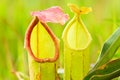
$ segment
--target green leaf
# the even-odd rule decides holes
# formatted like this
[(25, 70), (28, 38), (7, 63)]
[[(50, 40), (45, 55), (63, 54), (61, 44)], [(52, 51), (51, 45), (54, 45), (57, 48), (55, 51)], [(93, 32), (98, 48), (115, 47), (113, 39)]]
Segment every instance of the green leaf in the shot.
[(115, 71), (110, 73), (111, 74), (101, 75), (97, 75), (93, 76), (90, 80), (110, 80), (119, 76), (120, 76), (120, 69), (119, 69)]
[[(111, 36), (104, 44), (100, 55), (98, 59), (98, 60), (93, 68), (93, 70), (92, 68), (84, 79), (85, 80), (90, 80), (91, 77), (93, 77), (93, 75), (98, 75), (94, 77), (98, 77), (102, 75), (101, 74), (103, 74), (104, 74), (104, 75), (104, 76), (101, 77), (107, 76), (106, 77), (106, 78), (112, 76), (117, 73), (119, 73), (119, 70), (115, 72), (113, 72), (116, 70), (111, 69), (115, 67), (115, 66), (110, 63), (112, 66), (113, 67), (108, 70), (111, 71), (109, 70), (113, 70), (111, 73), (110, 71), (108, 76), (107, 74), (106, 76), (104, 73), (106, 73), (106, 72), (102, 72), (101, 68), (99, 71), (100, 66), (102, 68), (104, 64), (106, 67), (106, 63), (108, 63), (112, 58), (119, 47), (120, 45), (120, 28), (118, 28)], [(116, 63), (118, 62), (116, 62), (114, 63), (115, 65), (120, 65)]]
[(101, 52), (97, 62), (94, 68), (92, 69), (95, 69), (109, 61), (114, 55), (118, 48), (119, 48), (120, 44), (120, 28), (119, 28), (115, 31), (116, 32), (111, 35), (111, 36), (104, 44)]
[(88, 76), (83, 79), (86, 80), (110, 80), (116, 77), (120, 76), (120, 59), (115, 59), (117, 60), (114, 60), (108, 63), (101, 66), (92, 72), (91, 74), (87, 75)]

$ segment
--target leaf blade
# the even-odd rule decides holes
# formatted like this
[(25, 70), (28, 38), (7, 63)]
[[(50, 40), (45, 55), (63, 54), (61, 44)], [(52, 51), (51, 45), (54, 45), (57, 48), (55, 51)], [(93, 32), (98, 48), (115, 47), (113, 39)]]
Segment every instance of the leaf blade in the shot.
[(98, 61), (97, 61), (95, 66), (94, 69), (97, 68), (110, 60), (113, 56), (118, 48), (119, 48), (120, 44), (120, 28), (118, 28), (112, 35), (104, 44), (103, 49), (102, 47), (102, 51), (99, 57)]
[(98, 74), (96, 75), (102, 74), (98, 71), (97, 71), (99, 68), (100, 67), (103, 65), (104, 65), (110, 61), (119, 47), (120, 45), (120, 26), (111, 36), (104, 44), (100, 55), (98, 61), (97, 60), (96, 65), (92, 68), (94, 69), (91, 69), (84, 79), (85, 80), (86, 80), (90, 79), (93, 75)]
[(86, 80), (109, 80), (116, 77), (120, 76), (119, 72), (120, 74), (120, 63), (119, 65), (120, 61), (120, 57), (119, 59), (114, 60), (103, 65), (93, 71), (92, 72), (92, 73), (88, 75), (83, 79)]

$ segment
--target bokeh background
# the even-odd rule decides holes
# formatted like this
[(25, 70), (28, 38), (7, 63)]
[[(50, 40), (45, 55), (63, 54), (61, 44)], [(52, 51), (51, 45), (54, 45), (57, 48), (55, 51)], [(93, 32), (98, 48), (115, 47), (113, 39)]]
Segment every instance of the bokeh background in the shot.
[[(73, 16), (73, 13), (72, 13), (67, 5), (68, 3), (72, 3), (76, 4), (80, 7), (83, 6), (92, 7), (93, 11), (90, 13), (86, 15), (82, 15), (82, 18), (84, 23), (88, 29), (91, 34), (93, 39), (90, 48), (90, 60), (91, 64), (95, 63), (100, 52), (102, 46), (104, 42), (115, 30), (119, 25), (120, 27), (120, 0), (0, 0), (0, 80), (17, 80), (17, 77), (14, 72), (15, 71), (21, 72), (27, 75), (28, 75), (28, 63), (27, 52), (24, 48), (24, 40), (25, 32), (29, 24), (33, 17), (30, 15), (31, 11), (35, 11), (42, 10), (48, 8), (52, 6), (60, 6), (62, 7), (64, 12), (69, 14), (70, 16), (70, 20)], [(56, 35), (61, 41), (61, 55), (60, 59), (62, 63), (63, 59), (63, 55), (62, 50), (63, 52), (62, 42), (61, 38), (62, 32), (65, 26), (66, 25), (62, 26), (58, 24), (54, 24), (48, 23), (48, 24)], [(116, 58), (120, 57), (120, 49), (119, 49), (114, 57), (115, 58)]]

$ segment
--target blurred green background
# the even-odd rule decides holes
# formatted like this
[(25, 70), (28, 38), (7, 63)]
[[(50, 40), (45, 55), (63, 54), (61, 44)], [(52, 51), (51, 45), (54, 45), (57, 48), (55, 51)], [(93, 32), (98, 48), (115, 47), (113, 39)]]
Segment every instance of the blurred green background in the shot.
[[(21, 72), (27, 75), (28, 75), (28, 70), (27, 53), (25, 49), (24, 48), (24, 40), (25, 32), (29, 24), (33, 17), (30, 15), (31, 11), (36, 11), (45, 9), (52, 6), (60, 6), (63, 8), (64, 12), (69, 14), (71, 19), (73, 16), (73, 14), (67, 6), (68, 3), (72, 3), (76, 4), (80, 7), (83, 6), (92, 7), (93, 11), (90, 13), (86, 15), (82, 15), (82, 17), (83, 21), (91, 34), (93, 39), (91, 44), (90, 53), (90, 60), (91, 64), (95, 62), (99, 54), (103, 43), (114, 31), (120, 24), (120, 4), (119, 6), (120, 0), (0, 0), (0, 80), (17, 80), (16, 74), (12, 72), (15, 71)], [(56, 35), (61, 41), (61, 38), (62, 32), (65, 26), (65, 24), (62, 28), (61, 25), (57, 24), (50, 24), (51, 23), (48, 24)], [(61, 61), (63, 61), (62, 56), (63, 58), (63, 54), (62, 51), (63, 49), (62, 44), (62, 40), (61, 42)], [(120, 50), (118, 50), (116, 56), (115, 54), (114, 58), (120, 57)]]

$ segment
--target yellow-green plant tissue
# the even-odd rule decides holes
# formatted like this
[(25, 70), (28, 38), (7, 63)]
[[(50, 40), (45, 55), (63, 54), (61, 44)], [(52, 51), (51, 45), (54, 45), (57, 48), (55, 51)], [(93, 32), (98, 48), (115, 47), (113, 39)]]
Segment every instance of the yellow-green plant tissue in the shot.
[(91, 8), (83, 7), (79, 8), (75, 5), (71, 4), (69, 4), (69, 6), (71, 10), (71, 11), (75, 13), (74, 16), (69, 22), (65, 28), (63, 32), (62, 37), (64, 44), (64, 80), (82, 80), (83, 78), (87, 73), (90, 67), (89, 60), (89, 46), (91, 42), (92, 39), (91, 36), (86, 27), (82, 21), (81, 16), (81, 14), (86, 14), (93, 10)]

